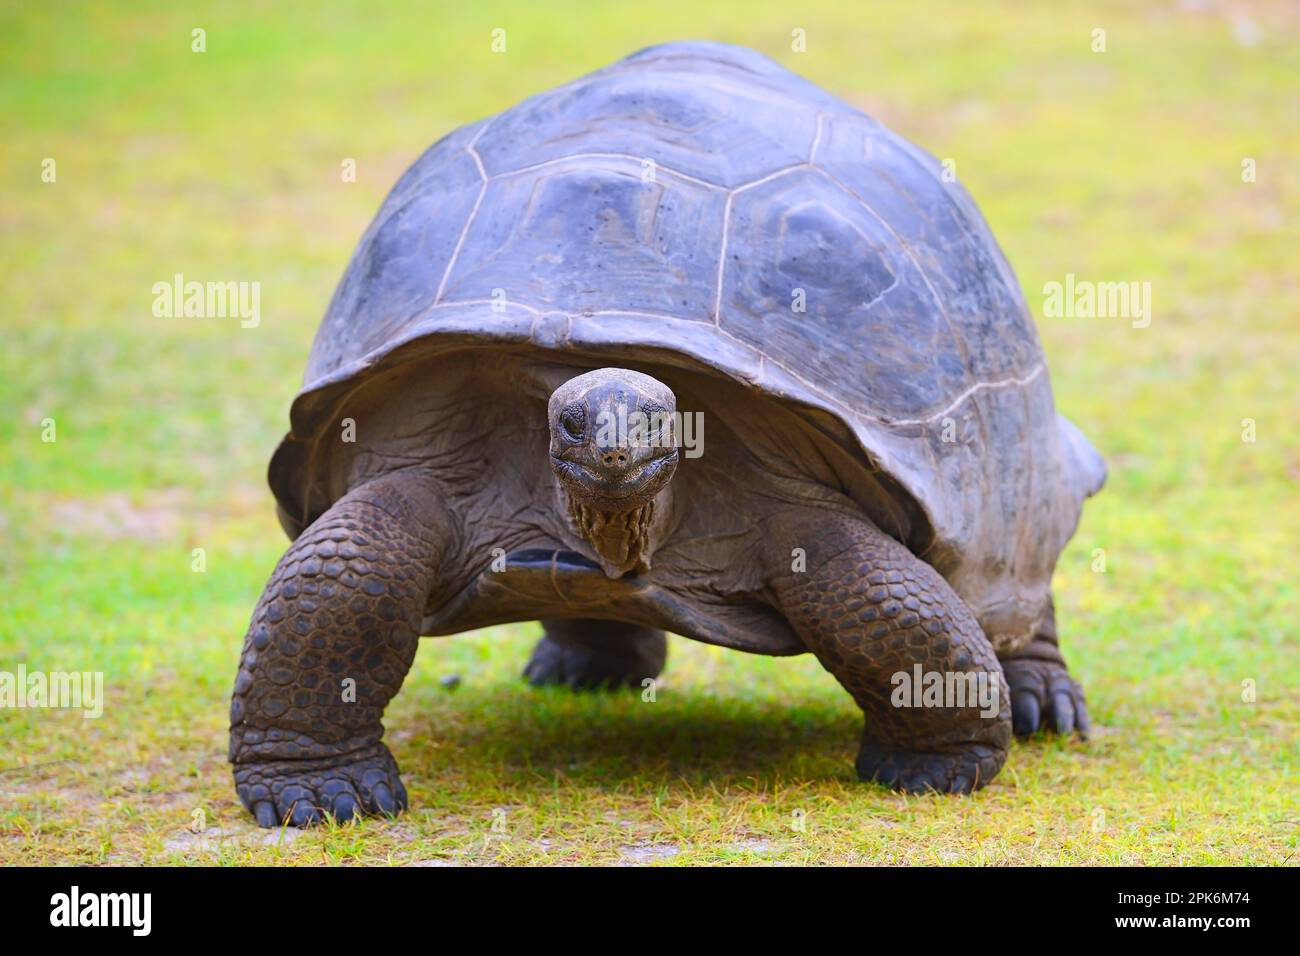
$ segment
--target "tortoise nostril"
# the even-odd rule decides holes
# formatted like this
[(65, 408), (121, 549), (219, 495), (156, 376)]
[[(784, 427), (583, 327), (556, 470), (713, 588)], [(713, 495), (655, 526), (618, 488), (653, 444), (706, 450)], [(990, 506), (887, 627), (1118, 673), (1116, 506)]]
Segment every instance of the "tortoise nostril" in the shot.
[(604, 452), (601, 457), (602, 464), (606, 467), (622, 467), (626, 465), (628, 461), (627, 451), (614, 449)]

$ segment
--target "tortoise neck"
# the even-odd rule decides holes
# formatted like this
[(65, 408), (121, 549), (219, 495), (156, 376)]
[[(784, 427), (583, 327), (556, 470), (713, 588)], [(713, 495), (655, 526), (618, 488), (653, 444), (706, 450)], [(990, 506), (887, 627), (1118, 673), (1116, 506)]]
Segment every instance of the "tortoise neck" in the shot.
[(653, 530), (656, 512), (666, 492), (662, 492), (656, 498), (633, 510), (621, 512), (606, 512), (583, 504), (566, 494), (569, 517), (575, 529), (594, 549), (607, 577), (617, 578), (634, 571), (640, 574), (650, 568), (650, 557), (654, 549)]

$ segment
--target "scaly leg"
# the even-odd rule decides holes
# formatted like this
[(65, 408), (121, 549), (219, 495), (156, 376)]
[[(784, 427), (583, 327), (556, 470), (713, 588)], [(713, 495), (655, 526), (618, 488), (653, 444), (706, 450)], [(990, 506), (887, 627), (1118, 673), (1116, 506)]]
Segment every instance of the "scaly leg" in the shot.
[[(799, 512), (777, 523), (770, 582), (780, 609), (823, 666), (837, 678), (864, 711), (866, 722), (856, 765), (860, 779), (875, 780), (906, 792), (969, 792), (988, 783), (1004, 764), (1011, 735), (1009, 696), (996, 655), (971, 612), (936, 571), (866, 520), (825, 512)], [(919, 700), (911, 693), (918, 664), (923, 672), (953, 686), (937, 700)], [(795, 547), (806, 551), (806, 570), (792, 570), (789, 555)]]
[(392, 756), (382, 741), (382, 712), (401, 685), (414, 657), (426, 602), (453, 535), (453, 525), (426, 476), (410, 470), (379, 478), (351, 491), (300, 534), (280, 560), (253, 615), (245, 642), (231, 707), (230, 756), (239, 797), (262, 827), (314, 824), (327, 812), (340, 821), (365, 812), (391, 814), (407, 807), (407, 796)]

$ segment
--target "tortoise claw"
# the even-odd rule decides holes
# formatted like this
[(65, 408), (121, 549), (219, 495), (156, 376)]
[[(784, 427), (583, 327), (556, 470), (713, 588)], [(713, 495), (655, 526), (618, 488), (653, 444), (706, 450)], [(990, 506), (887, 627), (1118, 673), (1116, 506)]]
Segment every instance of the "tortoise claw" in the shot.
[(285, 824), (295, 827), (306, 827), (322, 823), (327, 815), (341, 823), (366, 814), (393, 816), (407, 808), (407, 794), (398, 774), (396, 762), (384, 745), (380, 743), (340, 758), (305, 760), (276, 760), (235, 765), (235, 780), (240, 799), (253, 814), (259, 827), (270, 828)]
[(1041, 730), (1063, 736), (1076, 733), (1085, 740), (1090, 729), (1090, 722), (1082, 689), (1061, 662), (1029, 658), (1010, 658), (1001, 661), (1012, 698), (1013, 731), (1018, 738), (1026, 738)]

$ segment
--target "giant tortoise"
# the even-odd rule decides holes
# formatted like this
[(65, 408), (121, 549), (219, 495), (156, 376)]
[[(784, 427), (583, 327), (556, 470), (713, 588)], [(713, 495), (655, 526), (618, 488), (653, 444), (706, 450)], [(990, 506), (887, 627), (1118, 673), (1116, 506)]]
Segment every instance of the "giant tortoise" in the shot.
[(1054, 566), (1106, 467), (1079, 431), (1056, 413), (1043, 352), (1015, 277), (971, 198), (925, 151), (752, 50), (692, 41), (654, 47), (442, 138), (402, 176), (364, 236), (320, 326), (269, 479), (290, 544), (253, 613), (232, 700), (230, 754), (239, 798), (263, 826), (400, 811), (408, 800), (380, 720), (412, 662), (420, 635), (445, 635), (507, 622), (540, 620), (543, 634), (525, 671), (532, 684), (641, 686), (664, 666), (667, 632), (767, 656), (812, 652), (866, 713), (856, 773), (905, 791), (971, 792), (999, 772), (1013, 734), (1087, 732), (1085, 703), (1058, 650), (1050, 585)]

